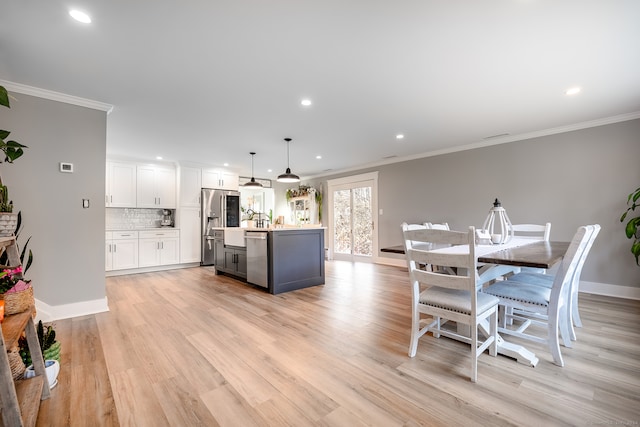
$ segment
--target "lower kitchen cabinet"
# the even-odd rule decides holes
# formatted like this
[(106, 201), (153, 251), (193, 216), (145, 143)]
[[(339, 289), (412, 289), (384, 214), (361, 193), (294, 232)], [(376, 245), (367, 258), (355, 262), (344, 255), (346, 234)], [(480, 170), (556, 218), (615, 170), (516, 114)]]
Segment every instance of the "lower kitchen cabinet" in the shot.
[(127, 269), (138, 268), (138, 232), (134, 231), (123, 231), (121, 232), (115, 231), (113, 232), (106, 232), (105, 237), (105, 270), (107, 271)]
[[(239, 277), (246, 278), (247, 274), (247, 267), (246, 248), (232, 247), (228, 246), (224, 248), (224, 262), (222, 270), (228, 273)], [(217, 265), (216, 270), (221, 270)]]
[(157, 231), (139, 231), (139, 258), (138, 267), (146, 267), (164, 265), (179, 264), (179, 230), (159, 230)]

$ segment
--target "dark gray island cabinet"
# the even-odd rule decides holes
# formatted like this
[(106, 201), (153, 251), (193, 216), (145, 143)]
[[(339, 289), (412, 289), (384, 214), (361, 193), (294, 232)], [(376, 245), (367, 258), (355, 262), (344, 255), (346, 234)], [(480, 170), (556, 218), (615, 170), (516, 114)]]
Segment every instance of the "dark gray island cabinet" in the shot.
[(269, 292), (275, 294), (323, 284), (325, 283), (324, 245), (324, 228), (286, 228), (269, 230), (269, 239), (268, 243), (269, 253)]
[[(214, 234), (215, 269), (217, 274), (226, 274), (268, 290), (272, 295), (318, 285), (325, 284), (324, 235), (324, 228), (310, 228), (257, 229), (217, 229)], [(226, 233), (235, 233), (235, 237), (232, 244)], [(244, 242), (237, 240), (242, 237), (237, 234), (239, 231), (244, 233)], [(259, 238), (258, 234), (267, 235), (266, 246), (264, 238)]]

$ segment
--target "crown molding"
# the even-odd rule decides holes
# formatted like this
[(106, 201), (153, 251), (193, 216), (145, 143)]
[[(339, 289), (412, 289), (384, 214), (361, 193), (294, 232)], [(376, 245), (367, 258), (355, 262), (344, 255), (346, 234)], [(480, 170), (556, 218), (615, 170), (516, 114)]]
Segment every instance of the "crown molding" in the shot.
[(349, 168), (332, 170), (310, 176), (301, 176), (301, 180), (307, 180), (314, 179), (377, 167), (384, 165), (398, 163), (413, 160), (480, 148), (525, 140), (601, 126), (638, 119), (640, 119), (640, 111), (629, 113), (588, 121), (531, 132), (513, 135), (508, 135), (492, 138), (469, 144), (448, 148), (415, 154), (410, 156), (399, 157), (395, 157), (365, 164), (354, 166)]
[(109, 115), (113, 110), (113, 105), (108, 104), (92, 100), (49, 90), (34, 87), (4, 80), (0, 80), (0, 85), (4, 86), (9, 91), (24, 94), (41, 98), (97, 110), (104, 111)]

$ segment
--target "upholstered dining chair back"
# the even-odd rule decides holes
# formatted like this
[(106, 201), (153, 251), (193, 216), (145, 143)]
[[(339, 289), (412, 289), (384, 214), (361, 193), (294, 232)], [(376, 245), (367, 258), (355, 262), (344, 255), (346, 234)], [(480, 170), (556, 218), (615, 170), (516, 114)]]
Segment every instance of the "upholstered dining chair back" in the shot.
[[(431, 330), (435, 338), (441, 335), (471, 344), (472, 359), (471, 380), (477, 382), (477, 359), (487, 348), (492, 356), (497, 355), (497, 297), (476, 292), (477, 264), (475, 253), (475, 228), (470, 226), (467, 232), (426, 229), (409, 230), (408, 224), (402, 224), (412, 297), (412, 313), (411, 340), (409, 348), (409, 356), (414, 357), (417, 351), (419, 338)], [(455, 329), (442, 328), (446, 320), (469, 325), (470, 334), (458, 334)], [(478, 339), (478, 324), (486, 319), (490, 321), (490, 336), (482, 341)], [(422, 267), (436, 265), (456, 269), (457, 275), (448, 274), (444, 271)], [(438, 249), (451, 249), (452, 245), (462, 249), (451, 252), (442, 252)], [(430, 317), (423, 327), (421, 317), (422, 313)]]

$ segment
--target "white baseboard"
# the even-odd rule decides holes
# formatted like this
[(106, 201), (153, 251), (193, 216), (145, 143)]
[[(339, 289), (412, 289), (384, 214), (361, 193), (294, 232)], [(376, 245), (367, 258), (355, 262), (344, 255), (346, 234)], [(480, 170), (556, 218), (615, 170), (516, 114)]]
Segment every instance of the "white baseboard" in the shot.
[(55, 306), (51, 306), (39, 300), (35, 300), (37, 314), (36, 319), (46, 322), (99, 313), (109, 311), (107, 300), (106, 297), (102, 299), (66, 304)]
[(593, 282), (580, 281), (580, 293), (584, 293), (607, 296), (629, 299), (640, 300), (640, 288)]
[(377, 258), (374, 262), (378, 264), (401, 267), (407, 267), (407, 262), (403, 257), (402, 259), (398, 258), (378, 257)]
[[(594, 282), (580, 281), (579, 293), (583, 293), (615, 297), (619, 298), (628, 299), (640, 300), (640, 287), (631, 287), (609, 284)], [(379, 264), (402, 267), (406, 267), (406, 260), (386, 257), (378, 257), (375, 262)]]
[(122, 270), (116, 270), (106, 271), (105, 277), (111, 277), (115, 276), (135, 274), (142, 273), (163, 271), (176, 269), (187, 268), (193, 267), (200, 266), (200, 262), (192, 262), (194, 263), (177, 264), (162, 266), (156, 266), (139, 268)]

